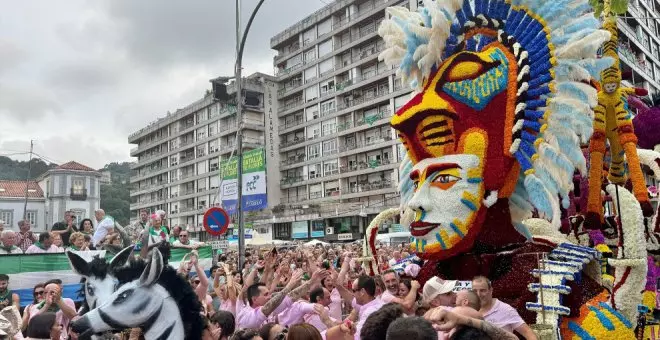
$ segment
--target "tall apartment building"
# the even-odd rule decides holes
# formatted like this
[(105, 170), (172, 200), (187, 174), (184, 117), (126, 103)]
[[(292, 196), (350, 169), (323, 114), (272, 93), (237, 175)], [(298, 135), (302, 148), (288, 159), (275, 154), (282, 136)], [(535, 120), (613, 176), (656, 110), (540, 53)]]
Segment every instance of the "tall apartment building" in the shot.
[(627, 77), (627, 85), (646, 88), (652, 94), (660, 94), (660, 0), (630, 0), (628, 7), (628, 12), (618, 19), (619, 33), (619, 53), (624, 73)]
[(395, 70), (378, 61), (378, 55), (384, 48), (384, 43), (376, 32), (388, 6), (409, 6), (409, 0), (337, 0), (271, 38), (271, 48), (278, 51), (274, 64), (279, 89), (277, 95), (278, 102), (281, 205), (273, 212), (273, 236), (278, 239), (324, 237), (329, 240), (342, 239), (357, 239), (372, 218), (383, 209), (398, 206), (398, 167), (404, 152), (389, 124), (392, 114), (408, 100), (410, 91), (395, 75)]
[[(130, 153), (132, 157), (138, 157), (137, 162), (133, 164), (130, 181), (132, 185), (130, 210), (134, 221), (141, 210), (146, 209), (151, 212), (162, 210), (167, 212), (168, 226), (184, 226), (193, 232), (202, 230), (201, 226), (203, 215), (207, 208), (217, 201), (219, 181), (219, 163), (228, 159), (235, 147), (237, 126), (236, 109), (235, 103), (236, 97), (235, 85), (233, 83), (226, 87), (230, 97), (225, 101), (214, 100), (213, 95), (208, 93), (202, 98), (184, 108), (168, 114), (129, 136), (129, 143), (138, 145)], [(243, 146), (245, 151), (264, 147), (264, 82), (273, 82), (273, 77), (258, 72), (243, 79)]]
[[(394, 70), (377, 61), (377, 56), (385, 46), (377, 34), (378, 25), (385, 15), (384, 8), (395, 5), (406, 6), (412, 9), (423, 5), (421, 0), (337, 0), (273, 37), (270, 46), (278, 52), (274, 60), (275, 72), (279, 84), (278, 105), (281, 167), (281, 211), (276, 211), (273, 220), (273, 236), (282, 239), (326, 236), (327, 240), (357, 238), (374, 215), (386, 208), (397, 206), (399, 201), (397, 192), (398, 166), (404, 152), (389, 125), (389, 117), (406, 102), (410, 91), (394, 74)], [(631, 0), (628, 14), (620, 18), (620, 54), (629, 85), (646, 88), (653, 94), (660, 90), (660, 0)]]

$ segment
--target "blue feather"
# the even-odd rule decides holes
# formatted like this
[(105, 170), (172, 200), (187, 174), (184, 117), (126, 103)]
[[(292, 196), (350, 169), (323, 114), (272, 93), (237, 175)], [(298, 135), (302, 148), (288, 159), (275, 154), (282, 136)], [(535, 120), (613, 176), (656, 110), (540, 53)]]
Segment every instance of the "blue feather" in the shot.
[(552, 208), (545, 185), (540, 179), (533, 174), (532, 174), (525, 177), (525, 182), (524, 180), (525, 187), (530, 196), (530, 200), (535, 207), (541, 212), (542, 212), (550, 219), (552, 219), (554, 214)]

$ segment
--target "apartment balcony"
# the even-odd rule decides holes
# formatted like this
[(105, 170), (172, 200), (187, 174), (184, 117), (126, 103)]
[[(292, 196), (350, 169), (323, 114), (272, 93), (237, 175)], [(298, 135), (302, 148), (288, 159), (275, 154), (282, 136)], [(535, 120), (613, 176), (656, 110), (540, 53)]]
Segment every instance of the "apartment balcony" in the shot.
[(295, 101), (286, 103), (278, 108), (278, 113), (280, 113), (291, 109), (301, 105), (304, 103), (301, 97), (300, 99)]
[(70, 199), (76, 201), (86, 201), (87, 199), (87, 189), (81, 189), (71, 188), (70, 191)]
[(379, 113), (365, 117), (362, 119), (355, 122), (351, 121), (348, 121), (337, 125), (337, 132), (341, 132), (349, 129), (366, 125), (373, 126), (378, 121), (384, 118), (392, 116), (391, 110), (388, 106), (388, 108), (381, 109)]
[(303, 84), (302, 78), (298, 78), (294, 80), (287, 82), (283, 88), (279, 89), (278, 88), (277, 97), (279, 99), (284, 97), (287, 95), (291, 94), (293, 90), (297, 89), (301, 89), (301, 87)]
[(349, 174), (349, 173), (367, 169), (376, 169), (379, 167), (387, 165), (394, 164), (393, 159), (391, 158), (386, 158), (377, 160), (375, 159), (366, 161), (362, 161), (348, 165), (344, 165), (340, 166), (340, 170), (342, 174)]
[(368, 182), (364, 181), (353, 186), (346, 186), (342, 187), (341, 191), (342, 195), (362, 193), (381, 190), (386, 189), (391, 189), (396, 188), (395, 182), (387, 181), (382, 181)]
[(292, 121), (285, 121), (284, 126), (285, 129), (297, 126), (302, 124), (306, 121), (301, 117), (299, 119), (295, 119)]
[(349, 150), (353, 150), (378, 144), (390, 141), (392, 140), (392, 137), (388, 135), (379, 138), (375, 138), (371, 140), (367, 141), (363, 141), (354, 143), (350, 143), (339, 147), (340, 152), (348, 151)]

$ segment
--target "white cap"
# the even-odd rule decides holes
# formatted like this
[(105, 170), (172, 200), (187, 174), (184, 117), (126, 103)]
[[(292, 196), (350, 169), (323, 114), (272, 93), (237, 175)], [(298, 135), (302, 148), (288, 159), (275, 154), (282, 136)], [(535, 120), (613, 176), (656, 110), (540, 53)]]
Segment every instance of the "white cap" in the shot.
[(456, 280), (444, 280), (436, 276), (434, 276), (425, 283), (422, 294), (424, 302), (429, 302), (434, 299), (439, 295), (448, 293), (453, 291), (456, 286), (457, 282)]

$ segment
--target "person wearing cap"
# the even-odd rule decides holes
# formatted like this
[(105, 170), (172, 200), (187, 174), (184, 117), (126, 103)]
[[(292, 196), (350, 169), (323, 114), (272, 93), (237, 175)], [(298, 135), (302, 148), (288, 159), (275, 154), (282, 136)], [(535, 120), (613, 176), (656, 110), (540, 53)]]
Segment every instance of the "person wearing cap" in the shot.
[(431, 308), (442, 307), (450, 309), (454, 307), (456, 303), (456, 293), (454, 292), (457, 282), (456, 280), (444, 280), (436, 276), (434, 276), (425, 283), (422, 294), (423, 302), (428, 304)]
[(490, 280), (483, 276), (478, 276), (472, 279), (472, 289), (479, 297), (481, 304), (481, 312), (485, 320), (498, 327), (510, 332), (517, 332), (523, 337), (528, 340), (532, 339), (536, 340), (537, 336), (532, 330), (524, 321), (513, 307), (497, 299), (493, 298), (493, 288)]

